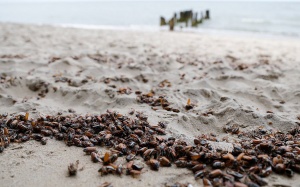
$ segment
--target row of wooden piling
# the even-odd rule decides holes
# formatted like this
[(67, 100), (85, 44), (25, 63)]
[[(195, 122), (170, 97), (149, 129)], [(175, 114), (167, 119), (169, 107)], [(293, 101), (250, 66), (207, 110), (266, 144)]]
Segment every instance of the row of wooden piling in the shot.
[[(180, 24), (185, 23), (186, 28), (187, 27), (191, 26), (192, 27), (196, 27), (200, 24), (202, 24), (205, 19), (210, 19), (210, 11), (208, 10), (205, 11), (205, 14), (202, 13), (204, 12), (200, 12), (200, 14), (197, 13), (199, 12), (194, 12), (191, 10), (186, 10), (188, 11), (183, 11), (179, 12), (179, 17), (177, 17), (177, 13), (174, 13), (173, 17), (167, 22), (165, 18), (164, 17), (160, 17), (160, 25), (162, 26), (169, 25), (170, 32), (171, 31), (173, 31), (175, 26)], [(198, 14), (199, 15), (199, 19), (198, 16)]]

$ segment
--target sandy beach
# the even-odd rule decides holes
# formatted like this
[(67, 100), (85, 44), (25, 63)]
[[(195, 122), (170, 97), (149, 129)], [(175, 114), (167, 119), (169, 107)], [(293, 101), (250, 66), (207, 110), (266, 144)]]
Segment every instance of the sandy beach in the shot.
[[(232, 142), (236, 137), (224, 132), (223, 128), (232, 125), (239, 127), (240, 131), (249, 131), (261, 127), (285, 132), (300, 125), (300, 40), (296, 38), (282, 38), (240, 35), (199, 33), (134, 31), (116, 30), (97, 30), (0, 23), (0, 114), (15, 114), (28, 112), (31, 118), (50, 115), (75, 113), (83, 115), (104, 113), (109, 109), (126, 115), (133, 109), (147, 115), (149, 123), (154, 125), (161, 121), (167, 123), (166, 135), (185, 140), (192, 143), (194, 138), (202, 134), (215, 133), (219, 139), (225, 138)], [(111, 182), (113, 186), (161, 186), (173, 184), (177, 182), (189, 184), (193, 186), (202, 186), (202, 180), (195, 180), (191, 171), (174, 167), (168, 168), (161, 168), (158, 172), (150, 170), (146, 165), (141, 176), (137, 178), (110, 175), (101, 177), (98, 172), (100, 165), (91, 162), (90, 157), (85, 155), (81, 147), (68, 147), (62, 142), (52, 139), (44, 146), (34, 140), (19, 144), (13, 143), (0, 155), (1, 165), (0, 174), (1, 186), (98, 186), (106, 181)], [(154, 110), (147, 104), (138, 102), (136, 91), (144, 93), (154, 92), (156, 96), (165, 95), (172, 107), (178, 109), (179, 113), (165, 110), (160, 107)], [(299, 186), (300, 177), (297, 173), (293, 178), (273, 174), (267, 179), (269, 186)], [(80, 160), (79, 167), (83, 169), (74, 177), (69, 177), (67, 171), (68, 164)], [(196, 106), (190, 110), (184, 109), (188, 99)], [(143, 163), (142, 158), (135, 159)], [(105, 147), (98, 150), (105, 152)]]

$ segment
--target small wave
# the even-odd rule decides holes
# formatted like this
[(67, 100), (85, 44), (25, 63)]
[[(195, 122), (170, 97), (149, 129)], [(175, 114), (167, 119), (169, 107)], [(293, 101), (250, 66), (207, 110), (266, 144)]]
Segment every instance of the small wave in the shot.
[[(247, 29), (245, 28), (242, 29), (238, 27), (225, 28), (219, 29), (221, 28), (205, 28), (201, 27), (197, 28), (187, 28), (183, 27), (185, 28), (175, 28), (176, 33), (177, 32), (199, 33), (221, 34), (235, 34), (233, 35), (239, 34), (242, 36), (246, 36), (250, 34), (253, 34), (259, 37), (259, 36), (268, 37), (280, 37), (280, 36), (284, 38), (300, 38), (300, 34), (297, 32), (274, 32), (266, 30)], [(121, 26), (107, 25), (101, 25), (79, 24), (49, 24), (49, 25), (61, 27), (74, 28), (88, 29), (97, 30), (107, 30), (140, 31), (155, 32), (164, 31), (168, 31), (169, 29), (167, 26), (163, 27), (151, 25), (125, 25)], [(42, 25), (46, 25), (44, 24), (39, 24)]]
[(257, 18), (243, 18), (240, 20), (244, 23), (251, 23), (260, 24), (267, 23), (271, 23), (269, 20)]
[(280, 25), (284, 25), (292, 27), (299, 27), (300, 25), (300, 21), (287, 20), (277, 19), (271, 20), (256, 18), (242, 18), (241, 21), (242, 23), (246, 23), (263, 24), (267, 24)]
[(99, 25), (83, 24), (52, 24), (55, 26), (65, 27), (74, 28), (91, 29), (101, 29), (108, 30), (106, 29), (111, 30), (121, 30), (128, 29), (128, 27), (122, 26), (117, 26), (103, 25)]
[(127, 30), (144, 31), (158, 31), (162, 29), (158, 26), (146, 25), (126, 25), (122, 26), (116, 25), (99, 25), (81, 24), (54, 24), (54, 26), (67, 27), (75, 28), (92, 29), (110, 30)]

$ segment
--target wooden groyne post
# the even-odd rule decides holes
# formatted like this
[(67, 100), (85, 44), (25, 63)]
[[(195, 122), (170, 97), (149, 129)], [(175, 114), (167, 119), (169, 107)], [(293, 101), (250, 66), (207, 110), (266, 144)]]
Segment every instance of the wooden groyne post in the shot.
[(160, 17), (160, 26), (162, 26), (167, 25), (166, 21), (164, 17)]
[(183, 23), (185, 23), (185, 26), (188, 27), (188, 26), (197, 27), (199, 23), (200, 24), (203, 23), (204, 19), (210, 19), (210, 11), (208, 10), (205, 11), (205, 15), (204, 17), (203, 12), (200, 13), (200, 17), (198, 20), (198, 14), (196, 11), (194, 14), (192, 10), (189, 10), (185, 11), (180, 11), (179, 14), (179, 18), (177, 18), (177, 14), (175, 12), (172, 18), (167, 22), (165, 18), (164, 17), (160, 17), (160, 25), (163, 26), (168, 24), (169, 26), (170, 31), (173, 31), (175, 26), (178, 24)]
[(210, 19), (210, 11), (208, 10), (206, 10), (205, 15), (205, 19)]
[(198, 23), (198, 13), (196, 12), (193, 17), (192, 22), (192, 27), (197, 27)]
[(174, 17), (170, 19), (169, 24), (169, 30), (172, 31), (174, 30), (175, 22), (175, 18)]

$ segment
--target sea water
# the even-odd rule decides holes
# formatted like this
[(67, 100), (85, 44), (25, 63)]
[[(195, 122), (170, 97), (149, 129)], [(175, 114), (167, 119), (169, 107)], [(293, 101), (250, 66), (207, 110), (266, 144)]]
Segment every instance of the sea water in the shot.
[(210, 10), (211, 19), (206, 21), (194, 29), (186, 29), (190, 31), (237, 31), (278, 35), (282, 35), (296, 37), (300, 37), (300, 2), (273, 2), (251, 1), (252, 2), (240, 1), (233, 2), (227, 1), (165, 1), (130, 1), (122, 0), (118, 1), (76, 0), (63, 0), (59, 1), (43, 0), (38, 1), (14, 0), (0, 0), (0, 22), (30, 23), (39, 24), (47, 24), (64, 25), (84, 27), (98, 27), (115, 28), (154, 29), (152, 30), (160, 29), (159, 24), (160, 16), (164, 16), (166, 19), (170, 19), (176, 11), (192, 10), (198, 12), (199, 16), (201, 11)]

